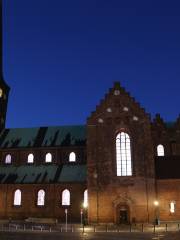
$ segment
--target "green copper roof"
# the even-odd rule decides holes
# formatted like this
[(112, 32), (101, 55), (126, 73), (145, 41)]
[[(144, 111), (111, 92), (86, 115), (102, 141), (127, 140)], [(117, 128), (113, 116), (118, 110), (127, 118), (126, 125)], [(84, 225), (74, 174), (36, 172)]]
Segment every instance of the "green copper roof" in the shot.
[(79, 126), (67, 126), (51, 127), (29, 128), (24, 128), (6, 129), (1, 132), (0, 137), (0, 148), (8, 148), (29, 147), (42, 147), (46, 146), (50, 147), (57, 146), (81, 146), (86, 144), (86, 126), (82, 125), (77, 125)]
[(171, 128), (174, 127), (175, 122), (167, 122), (165, 123), (167, 128)]
[(27, 165), (25, 166), (21, 166), (17, 167), (11, 166), (5, 166), (0, 168), (0, 183), (5, 183), (10, 184), (14, 183), (19, 184), (26, 184), (31, 183), (35, 184), (46, 183), (50, 183), (71, 182), (86, 182), (86, 165), (63, 165), (65, 166), (50, 165), (44, 166), (46, 165), (34, 166)]
[(65, 126), (61, 127), (49, 127), (46, 132), (44, 139), (42, 143), (42, 146), (49, 146), (54, 145), (58, 146), (62, 145), (66, 146), (73, 145), (82, 145), (86, 139), (86, 127), (84, 126)]
[(7, 148), (19, 146), (24, 147), (30, 147), (34, 146), (35, 140), (36, 137), (38, 132), (39, 128), (21, 128), (17, 129), (7, 129), (2, 132), (0, 138), (2, 137), (5, 132), (7, 133), (5, 137), (2, 140), (1, 147), (3, 147)]
[(80, 165), (82, 166), (76, 165), (64, 165), (62, 169), (61, 173), (58, 179), (58, 182), (74, 182), (75, 178), (77, 180), (75, 181), (81, 182), (85, 181), (86, 177), (87, 177), (86, 174), (86, 165)]

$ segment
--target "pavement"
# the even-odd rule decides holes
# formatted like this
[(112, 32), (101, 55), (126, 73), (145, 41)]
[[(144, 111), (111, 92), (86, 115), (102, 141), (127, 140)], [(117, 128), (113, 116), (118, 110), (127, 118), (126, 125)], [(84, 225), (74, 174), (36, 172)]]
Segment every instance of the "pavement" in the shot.
[(58, 233), (50, 232), (52, 233), (46, 232), (47, 233), (35, 232), (0, 232), (0, 240), (52, 240), (180, 240), (180, 232), (159, 233), (155, 234), (149, 233), (83, 233)]

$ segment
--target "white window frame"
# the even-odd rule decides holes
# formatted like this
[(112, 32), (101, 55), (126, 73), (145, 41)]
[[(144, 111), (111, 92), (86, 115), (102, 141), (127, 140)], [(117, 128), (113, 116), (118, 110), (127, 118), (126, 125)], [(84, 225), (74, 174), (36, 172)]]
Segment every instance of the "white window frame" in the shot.
[(28, 158), (27, 162), (30, 163), (34, 163), (34, 156), (31, 152), (28, 156)]
[(130, 136), (125, 132), (119, 132), (116, 136), (116, 170), (117, 176), (132, 176), (132, 165), (131, 148), (131, 143)]
[(164, 146), (161, 144), (160, 143), (157, 147), (157, 156), (165, 156)]
[(171, 214), (174, 214), (176, 210), (176, 205), (175, 201), (171, 201), (169, 205), (169, 209)]
[(0, 98), (2, 98), (3, 94), (3, 90), (4, 89), (0, 88)]
[(5, 164), (11, 164), (12, 162), (12, 158), (11, 154), (7, 154), (5, 157)]
[(75, 152), (71, 152), (69, 155), (69, 162), (76, 162), (76, 156)]
[(52, 161), (52, 154), (50, 153), (46, 153), (45, 160), (46, 163), (51, 163)]
[(41, 188), (38, 192), (37, 197), (37, 206), (45, 206), (45, 191), (42, 189)]
[(63, 190), (62, 195), (62, 206), (70, 206), (70, 191), (68, 189), (64, 189), (66, 190)]
[(88, 191), (87, 188), (84, 192), (84, 196), (83, 207), (86, 208), (88, 207)]
[(21, 206), (21, 202), (22, 194), (20, 189), (16, 189), (18, 190), (15, 190), (14, 195), (13, 205), (16, 206)]

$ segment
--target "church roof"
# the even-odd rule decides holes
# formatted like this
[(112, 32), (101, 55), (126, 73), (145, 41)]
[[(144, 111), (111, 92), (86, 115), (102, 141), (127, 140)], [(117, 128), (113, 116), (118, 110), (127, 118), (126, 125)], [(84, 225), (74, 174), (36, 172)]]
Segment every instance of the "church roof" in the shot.
[(0, 148), (13, 148), (40, 147), (44, 147), (67, 146), (82, 146), (86, 144), (86, 126), (84, 125), (77, 125), (75, 126), (65, 126), (51, 127), (29, 128), (22, 128), (6, 129), (1, 132), (0, 137)]
[(173, 128), (175, 126), (175, 122), (166, 122), (165, 124), (167, 128)]
[[(45, 147), (68, 146), (85, 146), (86, 144), (87, 133), (86, 129), (86, 125), (74, 125), (70, 126), (62, 126), (48, 127), (26, 128), (8, 128), (3, 130), (0, 134), (0, 148), (8, 149), (11, 148), (20, 148)], [(173, 127), (175, 123), (173, 122), (166, 122), (166, 124), (167, 128), (171, 128)]]
[(9, 184), (31, 184), (52, 183), (66, 183), (70, 182), (77, 183), (86, 182), (86, 165), (46, 165), (48, 166), (42, 165), (37, 166), (33, 165), (22, 165), (24, 166), (19, 166), (17, 167), (13, 166), (9, 166), (1, 167), (0, 170), (0, 183)]

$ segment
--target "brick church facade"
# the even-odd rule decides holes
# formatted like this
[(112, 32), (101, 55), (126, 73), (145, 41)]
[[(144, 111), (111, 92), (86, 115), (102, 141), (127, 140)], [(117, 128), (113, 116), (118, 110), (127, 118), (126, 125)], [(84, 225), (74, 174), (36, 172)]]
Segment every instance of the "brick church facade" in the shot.
[[(95, 111), (90, 114), (85, 125), (73, 126), (46, 127), (9, 129), (5, 127), (8, 98), (10, 89), (3, 79), (2, 68), (2, 35), (1, 37), (0, 48), (1, 52), (0, 65), (1, 76), (0, 81), (0, 219), (10, 219), (47, 218), (57, 219), (61, 222), (65, 222), (65, 211), (70, 222), (80, 222), (81, 216), (86, 214), (89, 223), (113, 223), (144, 222), (152, 222), (157, 218), (163, 221), (171, 221), (180, 220), (180, 116), (173, 123), (167, 123), (158, 114), (153, 121), (151, 117), (119, 83), (115, 83), (96, 107)], [(2, 20), (0, 26), (2, 27)]]

